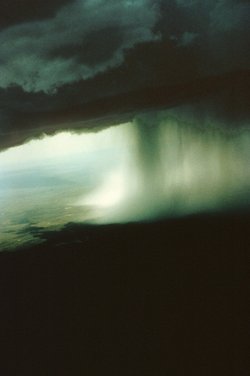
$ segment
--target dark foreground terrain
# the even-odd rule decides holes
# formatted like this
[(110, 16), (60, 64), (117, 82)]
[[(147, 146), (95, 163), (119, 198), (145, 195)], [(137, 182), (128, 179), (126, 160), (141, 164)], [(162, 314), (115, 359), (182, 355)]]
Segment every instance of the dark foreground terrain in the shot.
[(242, 376), (248, 374), (247, 321), (247, 273), (249, 269), (250, 231), (250, 214), (234, 214), (191, 218), (147, 224), (137, 224), (97, 227), (69, 224), (60, 232), (40, 233), (46, 242), (29, 249), (0, 254), (1, 327), (0, 376), (90, 376), (94, 375), (125, 376), (140, 376), (229, 375)]

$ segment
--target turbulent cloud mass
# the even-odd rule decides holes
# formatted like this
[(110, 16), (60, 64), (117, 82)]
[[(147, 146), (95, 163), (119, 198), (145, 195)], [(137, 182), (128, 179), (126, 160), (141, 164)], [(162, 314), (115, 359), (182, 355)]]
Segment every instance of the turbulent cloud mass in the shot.
[[(250, 32), (249, 25), (250, 4), (245, 1), (223, 0), (218, 1), (142, 0), (94, 0), (52, 1), (50, 10), (48, 4), (37, 3), (41, 10), (40, 15), (36, 7), (32, 15), (29, 2), (25, 0), (21, 13), (14, 10), (11, 16), (3, 10), (2, 30), (0, 32), (1, 58), (0, 88), (19, 86), (26, 92), (54, 94), (62, 86), (84, 81), (109, 71), (113, 73), (103, 83), (109, 92), (114, 84), (117, 91), (122, 90), (120, 84), (128, 85), (127, 77), (134, 77), (129, 85), (156, 84), (163, 81), (170, 82), (192, 78), (200, 75), (220, 73), (232, 69), (247, 69), (250, 61), (248, 45)], [(123, 65), (122, 71), (116, 69)], [(25, 8), (27, 14), (25, 19)]]
[(5, 88), (15, 84), (20, 86), (27, 92), (52, 92), (57, 88), (65, 84), (92, 77), (122, 63), (124, 58), (124, 51), (139, 43), (156, 40), (158, 36), (152, 31), (158, 16), (157, 7), (149, 0), (130, 1), (118, 0), (114, 1), (96, 0), (77, 0), (60, 9), (54, 17), (43, 20), (24, 23), (14, 26), (2, 31), (0, 35), (1, 53), (1, 64), (0, 87)]

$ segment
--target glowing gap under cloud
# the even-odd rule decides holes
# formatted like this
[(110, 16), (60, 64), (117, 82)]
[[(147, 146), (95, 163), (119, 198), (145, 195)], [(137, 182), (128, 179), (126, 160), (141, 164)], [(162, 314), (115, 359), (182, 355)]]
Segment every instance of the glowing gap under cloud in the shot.
[(159, 111), (137, 116), (132, 122), (111, 127), (96, 133), (77, 133), (66, 132), (36, 140), (0, 153), (0, 250), (36, 241), (28, 228), (57, 229), (70, 222), (100, 224), (155, 220), (161, 218), (181, 216), (194, 213), (243, 208), (250, 209), (250, 131), (247, 127), (233, 131), (217, 124), (197, 124), (184, 122), (175, 114), (168, 111)]

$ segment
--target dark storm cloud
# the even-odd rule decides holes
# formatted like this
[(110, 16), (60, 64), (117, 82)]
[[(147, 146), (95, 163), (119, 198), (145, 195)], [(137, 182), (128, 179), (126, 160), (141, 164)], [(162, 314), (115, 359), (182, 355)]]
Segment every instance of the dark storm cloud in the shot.
[(40, 19), (53, 17), (60, 7), (73, 0), (52, 0), (48, 1), (42, 0), (36, 0), (34, 3), (34, 0), (1, 0), (0, 25), (0, 29), (1, 29), (20, 23), (29, 22), (33, 20), (40, 20)]
[(80, 63), (90, 65), (94, 65), (98, 62), (104, 62), (112, 58), (113, 52), (119, 49), (123, 42), (123, 34), (122, 29), (118, 26), (107, 26), (100, 30), (96, 31), (97, 30), (90, 31), (86, 38), (81, 43), (68, 46), (62, 46), (53, 50), (49, 52), (48, 56), (55, 58), (62, 58), (69, 59), (73, 57)]
[[(217, 91), (217, 78), (206, 81), (206, 77), (219, 77), (219, 87), (228, 93), (218, 99), (222, 116), (235, 118), (246, 117), (249, 73), (239, 73), (239, 80), (234, 78), (231, 85), (230, 72), (247, 70), (250, 66), (250, 30), (249, 26), (250, 6), (249, 1), (223, 0), (134, 0), (84, 0), (36, 2), (36, 6), (30, 7), (30, 1), (26, 0), (17, 6), (7, 11), (7, 2), (3, 8), (0, 36), (1, 51), (0, 58), (0, 123), (1, 147), (16, 144), (47, 131), (66, 128), (61, 122), (67, 123), (68, 127), (74, 127), (70, 122), (102, 117), (107, 114), (115, 115), (117, 119), (126, 111), (134, 112), (142, 108), (165, 105), (169, 107), (203, 97)], [(235, 87), (234, 93), (229, 87)]]
[[(158, 17), (157, 8), (151, 0), (126, 1), (120, 0), (113, 1), (97, 0), (77, 0), (59, 9), (54, 17), (38, 21), (29, 22), (10, 27), (0, 32), (1, 59), (0, 87), (5, 88), (15, 84), (20, 86), (27, 92), (37, 92), (41, 91), (51, 93), (57, 88), (63, 85), (92, 77), (122, 63), (124, 58), (124, 51), (136, 44), (157, 39), (157, 35), (152, 31)], [(113, 32), (117, 36), (112, 36)]]
[[(165, 61), (174, 61), (175, 70), (180, 73), (183, 68), (182, 59), (188, 64), (199, 65), (199, 71), (210, 71), (217, 68), (222, 62), (228, 68), (249, 63), (246, 53), (246, 48), (249, 34), (248, 19), (250, 5), (243, 1), (222, 0), (218, 1), (144, 0), (131, 1), (119, 0), (77, 0), (69, 2), (65, 5), (63, 1), (52, 1), (51, 6), (37, 4), (33, 14), (26, 0), (22, 9), (26, 9), (26, 20), (19, 20), (17, 10), (13, 12), (16, 25), (12, 25), (0, 33), (1, 53), (1, 64), (0, 87), (5, 88), (15, 85), (22, 87), (24, 91), (52, 93), (61, 86), (88, 79), (122, 64), (126, 58), (126, 51), (139, 44), (158, 40), (162, 38), (161, 53), (167, 71), (174, 70), (172, 65)], [(139, 62), (145, 66), (144, 72), (151, 75), (156, 67), (150, 58)], [(190, 47), (190, 54), (187, 58), (187, 51)], [(191, 49), (196, 48), (196, 55)], [(136, 57), (140, 61), (140, 54)]]
[[(199, 79), (187, 84), (182, 84), (169, 86), (167, 85), (136, 90), (123, 94), (104, 97), (88, 103), (78, 103), (71, 106), (62, 107), (58, 106), (56, 110), (52, 108), (46, 111), (39, 109), (40, 94), (36, 99), (37, 109), (29, 111), (1, 111), (0, 116), (1, 125), (0, 142), (0, 150), (8, 147), (18, 145), (32, 138), (38, 137), (44, 134), (53, 134), (59, 131), (70, 129), (76, 131), (97, 131), (106, 127), (132, 121), (137, 113), (159, 109), (176, 108), (176, 112), (181, 116), (183, 122), (185, 122), (183, 116), (187, 115), (187, 121), (202, 125), (206, 125), (207, 119), (212, 123), (235, 128), (249, 126), (250, 114), (249, 102), (250, 92), (250, 71)], [(178, 110), (178, 106), (188, 105), (187, 111), (182, 109)], [(28, 94), (27, 105), (31, 94)]]
[(170, 38), (175, 43), (176, 47), (186, 47), (195, 46), (198, 57), (200, 70), (204, 73), (210, 74), (211, 72), (218, 71), (243, 68), (247, 69), (250, 65), (249, 45), (250, 37), (250, 28), (249, 24), (250, 8), (250, 3), (245, 1), (225, 0), (194, 0), (192, 1), (174, 0), (172, 1), (162, 2), (161, 9), (162, 17), (160, 22), (163, 38)]

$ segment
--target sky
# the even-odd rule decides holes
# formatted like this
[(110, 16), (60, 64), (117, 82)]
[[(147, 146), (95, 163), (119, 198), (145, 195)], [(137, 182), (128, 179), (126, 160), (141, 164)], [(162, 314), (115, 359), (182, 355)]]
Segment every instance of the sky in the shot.
[(250, 2), (245, 0), (68, 0), (36, 1), (36, 6), (32, 0), (12, 1), (2, 0), (1, 4), (0, 25), (0, 196), (2, 230), (0, 244), (34, 242), (34, 233), (42, 228), (62, 226), (72, 220), (91, 220), (96, 223), (122, 222), (148, 219), (235, 207), (249, 206), (249, 130), (250, 110), (249, 106), (250, 88)]
[[(92, 104), (91, 118), (101, 117), (108, 112), (119, 116), (130, 107), (137, 111), (137, 103), (143, 96), (143, 90), (165, 86), (168, 97), (165, 101), (166, 106), (172, 105), (171, 92), (175, 91), (175, 96), (178, 103), (182, 101), (182, 85), (186, 85), (186, 91), (190, 86), (190, 96), (205, 95), (208, 89), (201, 80), (207, 77), (222, 77), (226, 74), (245, 72), (245, 78), (240, 81), (249, 81), (250, 51), (249, 53), (250, 28), (249, 24), (250, 6), (249, 2), (244, 0), (195, 0), (191, 1), (171, 0), (65, 0), (37, 1), (35, 7), (30, 0), (12, 1), (3, 0), (1, 4), (0, 27), (0, 43), (1, 47), (0, 68), (0, 149), (21, 143), (46, 131), (60, 129), (64, 118), (67, 118), (67, 128), (73, 127), (71, 123), (79, 112), (78, 121), (86, 119), (87, 115), (83, 110)], [(112, 109), (111, 103), (117, 96), (126, 94), (130, 96), (120, 101), (126, 106), (118, 111), (116, 101)], [(145, 103), (146, 108), (152, 101), (157, 105), (157, 97), (164, 103), (164, 96), (156, 91), (156, 95)], [(106, 99), (109, 105), (105, 103), (102, 111), (99, 110), (100, 102)], [(197, 82), (195, 89), (191, 86), (193, 82)]]

